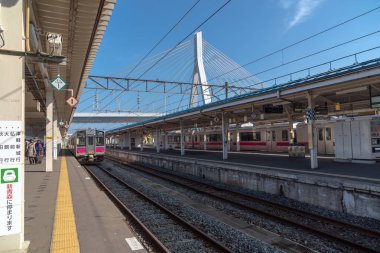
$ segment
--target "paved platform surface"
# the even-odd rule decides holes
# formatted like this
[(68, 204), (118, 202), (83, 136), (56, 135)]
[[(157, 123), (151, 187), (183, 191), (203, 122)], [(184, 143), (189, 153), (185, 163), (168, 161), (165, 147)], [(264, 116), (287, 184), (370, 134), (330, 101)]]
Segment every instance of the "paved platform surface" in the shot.
[[(55, 161), (53, 172), (45, 172), (45, 164), (25, 165), (25, 240), (30, 240), (29, 253), (60, 252), (80, 252), (84, 253), (107, 252), (147, 252), (143, 250), (132, 251), (125, 238), (135, 237), (122, 214), (111, 201), (104, 192), (100, 190), (81, 165), (72, 156), (68, 155)], [(62, 202), (60, 215), (56, 210), (58, 202)], [(63, 178), (65, 169), (68, 176), (65, 185)], [(57, 201), (57, 195), (59, 200), (64, 195), (66, 198)], [(70, 214), (68, 206), (74, 211)], [(72, 192), (69, 199), (67, 192)], [(80, 244), (74, 244), (76, 239)], [(67, 202), (72, 200), (71, 205)], [(52, 243), (54, 241), (60, 243)]]
[[(240, 152), (229, 152), (227, 161), (222, 161), (222, 151), (216, 151), (192, 150), (186, 150), (184, 158), (188, 158), (225, 163), (241, 164), (245, 166), (260, 166), (264, 168), (293, 172), (311, 172), (323, 175), (336, 175), (349, 176), (354, 178), (373, 179), (380, 179), (380, 163), (372, 164), (363, 164), (349, 163), (335, 162), (333, 156), (323, 156), (318, 158), (319, 168), (311, 170), (310, 165), (310, 158), (289, 158), (287, 154), (279, 153)], [(180, 156), (180, 150), (169, 150), (165, 151), (161, 150), (160, 155)], [(144, 148), (143, 152), (157, 154), (155, 149), (150, 149)], [(138, 149), (133, 149), (132, 152), (142, 152)]]

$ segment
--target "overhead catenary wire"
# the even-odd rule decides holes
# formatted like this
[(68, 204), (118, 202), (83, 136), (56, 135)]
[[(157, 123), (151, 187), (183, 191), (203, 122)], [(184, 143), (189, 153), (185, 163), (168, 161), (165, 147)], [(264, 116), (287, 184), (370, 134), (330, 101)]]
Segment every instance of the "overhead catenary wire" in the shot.
[(237, 68), (225, 73), (215, 77), (210, 78), (209, 82), (215, 79), (229, 73), (252, 64), (260, 61), (271, 56), (288, 49), (318, 36), (334, 29), (348, 23), (380, 9), (380, 5), (363, 13), (337, 24), (333, 26), (316, 33), (309, 36), (282, 48), (274, 51), (256, 59), (244, 64)]

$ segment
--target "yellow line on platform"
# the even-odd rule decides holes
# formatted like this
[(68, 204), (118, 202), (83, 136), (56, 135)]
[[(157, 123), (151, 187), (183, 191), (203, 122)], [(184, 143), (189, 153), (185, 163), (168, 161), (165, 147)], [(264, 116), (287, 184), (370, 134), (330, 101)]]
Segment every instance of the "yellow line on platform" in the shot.
[(80, 252), (75, 221), (75, 217), (73, 208), (72, 199), (68, 174), (67, 167), (66, 157), (62, 157), (61, 162), (61, 168), (60, 172), (58, 190), (56, 204), (53, 234), (51, 244), (50, 253), (75, 253)]

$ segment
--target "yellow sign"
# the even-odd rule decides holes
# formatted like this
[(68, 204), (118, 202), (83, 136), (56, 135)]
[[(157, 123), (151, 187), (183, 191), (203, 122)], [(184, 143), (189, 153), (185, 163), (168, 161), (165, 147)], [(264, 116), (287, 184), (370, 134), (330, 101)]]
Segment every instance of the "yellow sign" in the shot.
[(51, 136), (46, 136), (46, 139), (53, 139), (53, 137)]

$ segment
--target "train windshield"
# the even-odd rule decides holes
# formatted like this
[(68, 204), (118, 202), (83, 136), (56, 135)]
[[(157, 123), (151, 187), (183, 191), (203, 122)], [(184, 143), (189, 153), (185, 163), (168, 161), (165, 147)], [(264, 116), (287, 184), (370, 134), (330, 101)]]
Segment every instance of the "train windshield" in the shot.
[(86, 132), (84, 131), (78, 131), (77, 134), (77, 146), (85, 146), (86, 144)]
[(96, 146), (104, 146), (104, 132), (102, 131), (96, 131)]

